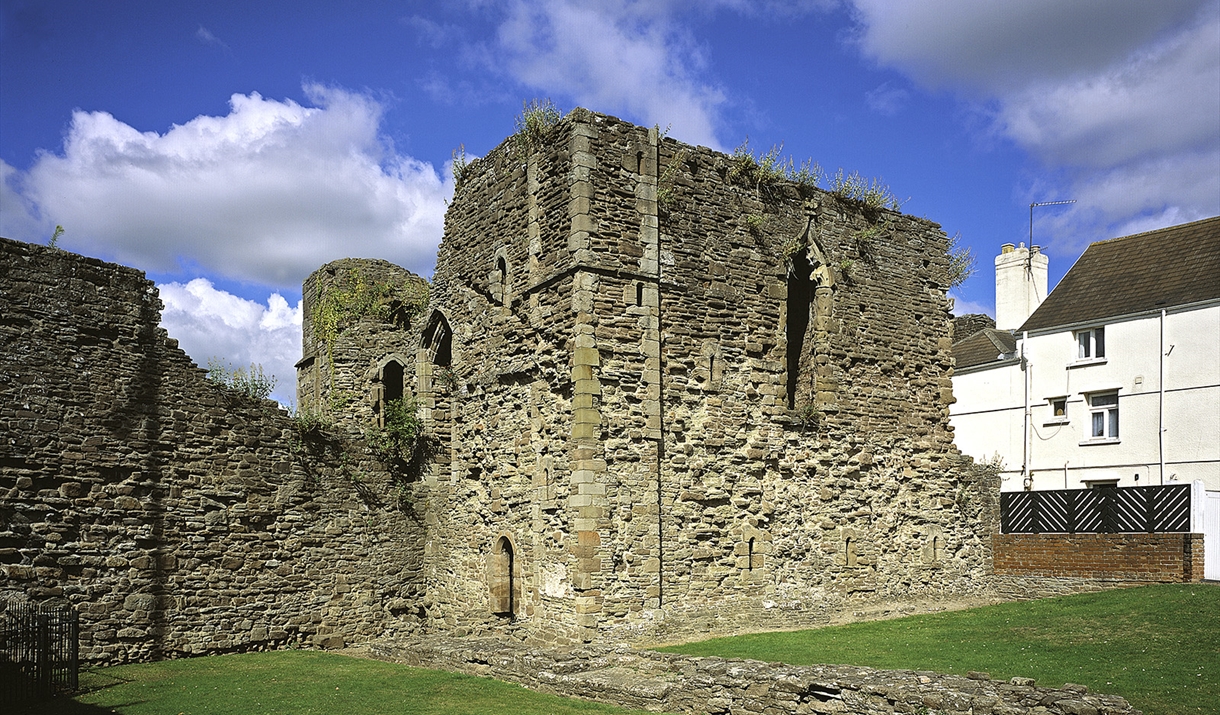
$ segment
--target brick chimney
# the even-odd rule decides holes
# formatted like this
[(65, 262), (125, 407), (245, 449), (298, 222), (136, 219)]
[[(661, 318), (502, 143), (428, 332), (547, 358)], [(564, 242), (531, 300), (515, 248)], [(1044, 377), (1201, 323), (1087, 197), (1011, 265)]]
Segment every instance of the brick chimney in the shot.
[(1010, 243), (1002, 244), (1001, 254), (995, 258), (996, 294), (996, 328), (1002, 330), (1014, 330), (1020, 327), (1046, 297), (1048, 280), (1048, 259), (1037, 245), (1028, 250), (1023, 242), (1016, 247)]

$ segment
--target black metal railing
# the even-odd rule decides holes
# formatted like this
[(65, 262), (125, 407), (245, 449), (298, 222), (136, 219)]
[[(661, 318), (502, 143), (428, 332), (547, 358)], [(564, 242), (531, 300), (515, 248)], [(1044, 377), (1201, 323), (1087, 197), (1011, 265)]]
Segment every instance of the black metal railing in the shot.
[(78, 686), (79, 621), (77, 612), (69, 607), (56, 607), (9, 601), (0, 601), (0, 706), (18, 704), (76, 690)]
[(1190, 531), (1190, 484), (1140, 487), (1104, 487), (1089, 489), (1017, 492), (1001, 493), (1001, 529), (1003, 533), (1177, 533)]

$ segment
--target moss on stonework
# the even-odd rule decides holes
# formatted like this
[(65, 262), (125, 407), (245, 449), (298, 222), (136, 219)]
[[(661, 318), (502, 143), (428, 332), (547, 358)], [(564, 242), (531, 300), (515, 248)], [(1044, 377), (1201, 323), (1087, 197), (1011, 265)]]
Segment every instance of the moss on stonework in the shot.
[(337, 337), (346, 329), (368, 316), (385, 322), (397, 322), (409, 324), (425, 310), (429, 299), (429, 288), (426, 282), (407, 281), (400, 283), (377, 282), (367, 279), (357, 267), (343, 268), (330, 283), (319, 289), (312, 311), (311, 322), (316, 338), (326, 344), (328, 360), (333, 365), (333, 350)]

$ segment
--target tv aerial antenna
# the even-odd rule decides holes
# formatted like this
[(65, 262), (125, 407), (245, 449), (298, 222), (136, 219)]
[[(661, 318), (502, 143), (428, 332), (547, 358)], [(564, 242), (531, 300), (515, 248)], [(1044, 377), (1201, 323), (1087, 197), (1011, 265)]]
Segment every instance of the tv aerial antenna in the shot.
[(1033, 233), (1033, 211), (1035, 207), (1072, 204), (1076, 203), (1076, 199), (1072, 199), (1068, 200), (1064, 200), (1044, 202), (1034, 202), (1029, 205), (1030, 209), (1029, 234), (1029, 242), (1030, 250), (1032, 250), (1033, 243), (1032, 239)]
[(1030, 210), (1029, 229), (1029, 253), (1027, 257), (1027, 272), (1032, 272), (1033, 240), (1033, 215), (1035, 207), (1062, 205), (1072, 204), (1077, 203), (1075, 199), (1064, 200), (1043, 202), (1034, 202), (1029, 205)]

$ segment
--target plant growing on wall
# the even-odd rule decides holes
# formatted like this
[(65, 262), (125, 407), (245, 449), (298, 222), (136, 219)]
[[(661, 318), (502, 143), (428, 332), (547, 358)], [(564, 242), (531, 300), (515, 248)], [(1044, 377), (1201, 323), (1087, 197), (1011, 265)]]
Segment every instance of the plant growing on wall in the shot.
[(49, 248), (57, 249), (59, 240), (65, 232), (65, 231), (62, 225), (56, 225), (52, 235), (47, 244)]
[(459, 380), (455, 371), (450, 366), (443, 366), (436, 369), (436, 383), (446, 391), (451, 393), (456, 392), (459, 386)]
[(523, 110), (515, 119), (515, 128), (514, 141), (523, 153), (540, 146), (552, 127), (556, 125), (562, 117), (560, 110), (548, 98), (541, 100), (535, 99), (523, 102)]
[(767, 152), (757, 155), (749, 148), (749, 137), (735, 149), (729, 160), (727, 176), (729, 180), (740, 185), (752, 186), (765, 196), (771, 196), (782, 181), (792, 182), (803, 193), (809, 192), (816, 188), (824, 176), (824, 172), (818, 163), (806, 160), (797, 168), (792, 158), (781, 156), (783, 144), (774, 145)]
[(658, 179), (657, 200), (658, 206), (663, 209), (668, 209), (675, 199), (674, 187), (675, 179), (682, 165), (688, 158), (688, 150), (682, 149), (674, 153)]
[(468, 176), (470, 168), (474, 160), (467, 157), (464, 144), (460, 144), (459, 147), (452, 152), (452, 160), (451, 169), (456, 191), (463, 183)]
[(247, 368), (238, 367), (234, 368), (231, 363), (223, 362), (217, 357), (213, 357), (208, 360), (207, 379), (250, 398), (257, 399), (268, 399), (277, 382), (277, 378), (273, 375), (266, 374), (260, 364), (252, 364)]
[(323, 411), (312, 406), (295, 407), (291, 412), (292, 425), (297, 436), (302, 440), (310, 440), (319, 439), (325, 432), (333, 427), (334, 423), (333, 418)]
[(411, 396), (402, 399), (392, 400), (385, 404), (383, 416), (383, 426), (371, 427), (366, 433), (366, 438), (371, 448), (388, 463), (402, 462), (409, 463), (414, 460), (418, 448), (422, 440), (423, 422), (418, 413), (416, 401)]
[(764, 228), (767, 222), (767, 217), (762, 214), (752, 214), (745, 214), (744, 220), (747, 229), (752, 235), (757, 236), (761, 235)]
[(970, 247), (961, 243), (960, 231), (949, 239), (948, 252), (949, 263), (948, 274), (948, 287), (953, 288), (958, 287), (974, 274), (976, 267), (976, 259)]
[(890, 191), (889, 186), (883, 183), (879, 178), (875, 178), (870, 181), (857, 172), (845, 174), (843, 169), (839, 168), (832, 180), (829, 191), (838, 198), (855, 202), (868, 211), (877, 211), (886, 208), (896, 211), (900, 210), (902, 203)]
[(397, 284), (368, 281), (356, 267), (335, 276), (333, 281), (319, 292), (313, 306), (311, 320), (315, 337), (327, 346), (328, 361), (333, 371), (333, 349), (337, 338), (347, 327), (365, 317), (372, 317), (385, 321), (395, 318), (409, 323), (424, 312), (429, 298), (428, 284), (412, 281)]

